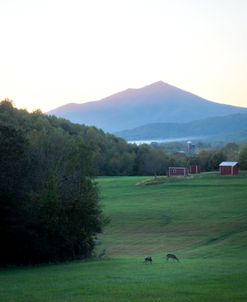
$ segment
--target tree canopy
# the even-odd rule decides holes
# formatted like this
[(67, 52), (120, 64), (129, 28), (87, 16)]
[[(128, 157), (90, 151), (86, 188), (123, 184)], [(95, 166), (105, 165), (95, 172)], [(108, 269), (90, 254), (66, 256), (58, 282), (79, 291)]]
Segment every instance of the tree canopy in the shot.
[(99, 202), (99, 194), (97, 186), (93, 179), (94, 173), (92, 164), (95, 155), (90, 144), (85, 144), (76, 126), (59, 119), (48, 117), (39, 112), (30, 114), (25, 111), (14, 109), (9, 102), (5, 101), (0, 106), (0, 225), (0, 236), (1, 240), (0, 259), (0, 264), (7, 264), (11, 263), (22, 264), (59, 261), (89, 257), (93, 250), (97, 234), (101, 232), (105, 221)]

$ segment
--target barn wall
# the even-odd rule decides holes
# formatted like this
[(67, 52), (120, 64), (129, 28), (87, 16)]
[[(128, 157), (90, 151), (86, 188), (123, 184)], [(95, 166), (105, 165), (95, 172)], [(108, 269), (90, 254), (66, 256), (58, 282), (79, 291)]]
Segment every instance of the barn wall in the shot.
[(231, 167), (229, 166), (221, 166), (220, 169), (220, 174), (223, 175), (231, 175), (232, 174), (231, 169)]
[(221, 166), (220, 169), (220, 174), (223, 175), (234, 175), (239, 174), (239, 166), (237, 165), (233, 167), (229, 166)]
[(190, 172), (191, 174), (195, 174), (200, 173), (200, 167), (198, 166), (190, 166)]

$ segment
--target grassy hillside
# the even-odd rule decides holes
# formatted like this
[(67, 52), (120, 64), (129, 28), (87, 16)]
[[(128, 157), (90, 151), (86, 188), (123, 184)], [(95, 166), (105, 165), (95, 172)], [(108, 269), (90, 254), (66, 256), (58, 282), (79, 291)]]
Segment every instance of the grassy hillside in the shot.
[(204, 176), (200, 176), (190, 179), (172, 179), (164, 178), (164, 183), (157, 185), (145, 185), (144, 178), (104, 178), (100, 180), (103, 191), (103, 200), (106, 212), (112, 220), (103, 237), (103, 243), (106, 247), (110, 255), (132, 255), (139, 256), (149, 254), (156, 254), (175, 251), (182, 257), (186, 252), (186, 257), (199, 256), (207, 257), (208, 254), (216, 256), (221, 254), (230, 256), (237, 252), (239, 256), (244, 255), (238, 245), (247, 247), (247, 227), (246, 223), (247, 213), (247, 202), (246, 173), (236, 177), (221, 177), (216, 174), (209, 173)]
[[(221, 301), (227, 302), (247, 300), (247, 273), (246, 269), (247, 227), (246, 223), (247, 219), (247, 173), (232, 177), (221, 177), (215, 174), (210, 173), (187, 179), (161, 179), (159, 184), (152, 184), (144, 177), (126, 177), (104, 178), (97, 179), (102, 190), (102, 201), (105, 212), (111, 217), (111, 222), (103, 235), (97, 248), (99, 252), (105, 248), (107, 255), (105, 259), (71, 263), (59, 265), (48, 265), (32, 268), (9, 268), (0, 270), (0, 301), (11, 302), (16, 301), (21, 302), (42, 301), (53, 302), (68, 301), (72, 302), (83, 301), (158, 301), (179, 302), (185, 301), (192, 302)], [(164, 256), (168, 252), (174, 252), (180, 259), (180, 263), (165, 262)], [(147, 256), (153, 256), (153, 265), (145, 265), (142, 260)]]

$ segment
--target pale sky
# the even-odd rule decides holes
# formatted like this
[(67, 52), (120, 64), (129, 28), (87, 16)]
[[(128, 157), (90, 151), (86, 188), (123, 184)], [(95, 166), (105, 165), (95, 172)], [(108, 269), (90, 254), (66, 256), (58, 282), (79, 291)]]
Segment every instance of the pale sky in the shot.
[(100, 99), (128, 88), (138, 88), (160, 80), (178, 87), (213, 101), (247, 107), (247, 0), (0, 0), (0, 99), (9, 98), (19, 107), (31, 110), (39, 108), (44, 112), (70, 102), (80, 103)]

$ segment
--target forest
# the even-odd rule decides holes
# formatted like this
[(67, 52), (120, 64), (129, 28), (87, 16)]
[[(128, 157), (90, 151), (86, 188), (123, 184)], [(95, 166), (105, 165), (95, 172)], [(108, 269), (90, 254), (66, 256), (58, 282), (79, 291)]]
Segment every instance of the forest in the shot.
[(201, 150), (198, 154), (193, 156), (171, 152), (167, 152), (151, 145), (141, 145), (129, 144), (123, 139), (96, 128), (72, 123), (67, 120), (43, 114), (40, 110), (29, 113), (25, 110), (16, 109), (10, 100), (5, 100), (0, 103), (0, 237), (2, 242), (0, 252), (0, 265), (17, 264), (31, 264), (47, 262), (57, 262), (69, 260), (87, 258), (92, 256), (98, 234), (102, 232), (105, 224), (110, 220), (104, 216), (100, 203), (100, 194), (97, 184), (97, 176), (165, 175), (168, 166), (187, 166), (191, 164), (200, 164), (202, 172), (218, 169), (218, 164), (224, 160), (240, 160), (241, 168), (247, 169), (247, 145), (243, 146), (241, 150), (237, 144), (231, 143), (216, 150)]

